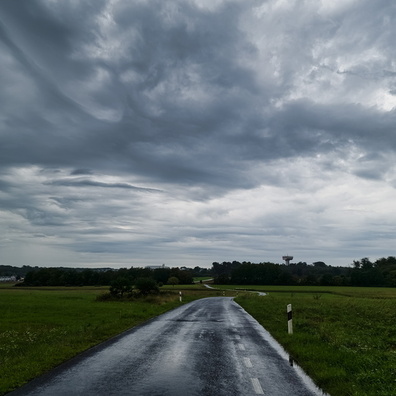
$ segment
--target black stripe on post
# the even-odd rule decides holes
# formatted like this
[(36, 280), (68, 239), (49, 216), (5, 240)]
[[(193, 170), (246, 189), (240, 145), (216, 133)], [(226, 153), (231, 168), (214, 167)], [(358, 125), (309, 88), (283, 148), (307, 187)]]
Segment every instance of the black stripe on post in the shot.
[(288, 325), (288, 332), (289, 334), (293, 334), (292, 317), (292, 306), (293, 305), (289, 304), (287, 306)]

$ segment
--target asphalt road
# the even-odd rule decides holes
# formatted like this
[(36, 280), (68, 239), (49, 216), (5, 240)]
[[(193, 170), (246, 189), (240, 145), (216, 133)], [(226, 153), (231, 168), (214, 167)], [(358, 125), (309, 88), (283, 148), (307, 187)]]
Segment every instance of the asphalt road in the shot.
[(288, 357), (280, 352), (267, 333), (258, 323), (230, 298), (224, 297), (216, 297), (194, 301), (156, 318), (86, 352), (12, 393), (8, 396), (67, 396), (71, 395), (98, 396), (120, 395), (155, 396), (179, 396), (201, 395), (231, 396), (236, 395), (305, 396), (322, 395), (306, 377), (302, 376), (299, 368), (290, 366)]

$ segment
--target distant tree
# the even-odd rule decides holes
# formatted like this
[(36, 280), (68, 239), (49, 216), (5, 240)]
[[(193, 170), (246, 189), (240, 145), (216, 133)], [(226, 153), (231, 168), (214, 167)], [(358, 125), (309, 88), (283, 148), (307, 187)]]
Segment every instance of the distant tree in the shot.
[(25, 276), (24, 281), (24, 285), (33, 286), (37, 285), (36, 284), (36, 277), (37, 271), (33, 271), (35, 270), (28, 272)]
[(145, 295), (147, 295), (153, 293), (158, 293), (159, 289), (157, 284), (154, 279), (147, 277), (143, 277), (137, 279), (134, 284), (135, 288), (139, 290), (140, 294)]
[(170, 285), (176, 286), (175, 285), (179, 284), (179, 279), (177, 277), (173, 276), (169, 278), (167, 283)]
[(296, 282), (291, 273), (287, 272), (284, 269), (279, 275), (277, 279), (276, 280), (275, 284), (282, 285), (292, 285), (296, 283)]
[[(235, 261), (231, 262), (225, 262), (221, 263), (215, 262), (212, 263), (212, 272), (214, 276), (214, 282), (217, 284), (225, 284), (229, 283), (231, 278), (231, 274), (238, 268), (241, 266), (241, 262)], [(243, 263), (246, 264), (251, 264), (249, 263)]]
[(380, 271), (384, 279), (384, 285), (387, 286), (392, 287), (396, 287), (396, 257), (390, 256), (387, 258), (381, 258), (377, 260), (374, 264), (376, 268)]
[(355, 269), (359, 269), (361, 266), (361, 262), (358, 260), (353, 260), (353, 265)]
[(314, 262), (313, 265), (315, 267), (319, 267), (326, 268), (327, 266), (324, 262), (320, 261), (316, 261), (318, 262)]
[(364, 270), (368, 270), (372, 268), (373, 268), (373, 263), (366, 257), (367, 258), (362, 258), (361, 261), (361, 268)]
[(195, 266), (197, 267), (194, 267), (193, 272), (193, 276), (200, 276), (201, 274), (201, 268), (199, 266)]
[(125, 277), (117, 277), (111, 284), (110, 289), (110, 293), (114, 296), (120, 297), (122, 298), (123, 297), (125, 293), (130, 293), (132, 290), (132, 285), (129, 279)]
[(149, 277), (152, 277), (157, 283), (161, 283), (163, 284), (167, 283), (168, 280), (170, 276), (170, 269), (168, 268), (160, 268), (150, 271), (152, 272)]
[(170, 277), (174, 277), (178, 278), (180, 284), (192, 284), (193, 282), (193, 280), (192, 271), (183, 269), (184, 270), (177, 268), (172, 268), (170, 272)]
[(305, 279), (304, 278), (302, 283), (306, 285), (317, 285), (318, 281), (316, 277), (312, 274), (308, 274)]
[(320, 285), (324, 286), (328, 286), (333, 285), (333, 278), (331, 274), (327, 273), (322, 276), (320, 280)]
[(386, 284), (386, 279), (384, 277), (384, 273), (378, 265), (374, 265), (368, 258), (363, 258), (359, 261), (354, 261), (353, 263), (354, 267), (351, 271), (351, 285), (356, 286), (382, 286)]

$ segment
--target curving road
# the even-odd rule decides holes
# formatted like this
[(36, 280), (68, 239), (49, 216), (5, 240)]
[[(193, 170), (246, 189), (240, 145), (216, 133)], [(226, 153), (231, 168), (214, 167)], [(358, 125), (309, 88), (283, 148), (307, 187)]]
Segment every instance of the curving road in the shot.
[(296, 367), (291, 367), (286, 356), (282, 355), (265, 330), (231, 298), (223, 297), (215, 297), (195, 301), (160, 316), (82, 354), (43, 376), (36, 379), (25, 386), (9, 394), (9, 396), (67, 396), (72, 395), (97, 396), (106, 395), (169, 396), (206, 395), (227, 396), (240, 395), (303, 396), (323, 395)]

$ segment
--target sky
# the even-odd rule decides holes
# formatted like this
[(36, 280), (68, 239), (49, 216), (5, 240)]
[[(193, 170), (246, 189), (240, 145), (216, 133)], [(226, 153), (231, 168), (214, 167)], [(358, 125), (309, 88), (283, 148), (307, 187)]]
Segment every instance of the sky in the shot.
[(294, 255), (293, 263), (322, 261), (331, 266), (347, 266), (365, 256), (372, 260), (396, 255), (396, 88), (396, 3), (388, 0), (68, 0), (0, 0), (0, 265), (130, 268), (151, 265), (211, 267), (212, 262), (241, 261), (282, 263), (282, 255)]

